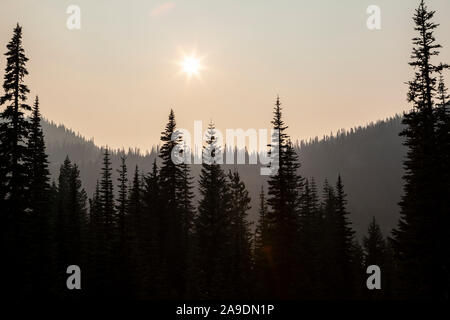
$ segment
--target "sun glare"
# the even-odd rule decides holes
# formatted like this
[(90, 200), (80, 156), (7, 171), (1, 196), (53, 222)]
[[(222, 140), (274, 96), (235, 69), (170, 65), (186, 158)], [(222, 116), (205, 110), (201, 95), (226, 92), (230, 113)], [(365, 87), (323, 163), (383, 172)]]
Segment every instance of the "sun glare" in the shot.
[(191, 56), (185, 56), (181, 64), (182, 70), (182, 71), (190, 77), (194, 76), (198, 76), (199, 72), (201, 68), (200, 59), (193, 55)]

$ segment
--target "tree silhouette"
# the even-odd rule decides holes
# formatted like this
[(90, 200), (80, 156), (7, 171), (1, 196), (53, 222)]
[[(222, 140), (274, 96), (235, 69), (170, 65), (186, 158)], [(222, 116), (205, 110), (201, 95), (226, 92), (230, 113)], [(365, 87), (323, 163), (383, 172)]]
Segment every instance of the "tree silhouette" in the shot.
[(230, 237), (229, 238), (230, 224), (230, 219), (227, 213), (229, 202), (229, 193), (226, 175), (215, 159), (216, 153), (220, 152), (215, 129), (214, 124), (210, 123), (208, 127), (206, 145), (204, 148), (203, 160), (199, 183), (199, 189), (201, 197), (198, 208), (198, 215), (195, 221), (196, 241), (198, 248), (196, 262), (198, 275), (197, 290), (199, 297), (204, 299), (219, 298), (223, 298), (230, 295), (230, 285), (228, 282), (228, 265)]
[(274, 142), (278, 149), (278, 154), (272, 154), (272, 157), (277, 157), (278, 163), (278, 172), (269, 178), (268, 202), (270, 209), (267, 216), (268, 224), (269, 250), (271, 251), (273, 262), (273, 270), (275, 282), (273, 285), (273, 290), (279, 298), (290, 298), (294, 297), (298, 294), (297, 285), (298, 273), (302, 273), (299, 269), (298, 253), (299, 231), (298, 211), (299, 197), (299, 189), (302, 185), (302, 178), (296, 173), (299, 166), (298, 159), (291, 142), (285, 131), (287, 129), (282, 118), (282, 112), (280, 100), (277, 98), (272, 122), (274, 130), (278, 133)]
[(435, 11), (430, 11), (422, 0), (413, 18), (417, 35), (413, 40), (413, 50), (410, 64), (415, 70), (414, 79), (409, 82), (408, 102), (413, 103), (413, 110), (405, 114), (403, 123), (407, 128), (400, 134), (405, 137), (405, 144), (408, 148), (407, 158), (404, 162), (405, 173), (404, 178), (404, 195), (400, 204), (401, 208), (401, 218), (397, 228), (393, 233), (396, 252), (400, 261), (400, 271), (399, 276), (402, 282), (400, 294), (404, 297), (417, 298), (442, 298), (446, 296), (448, 291), (448, 278), (445, 270), (448, 270), (447, 259), (440, 258), (447, 245), (439, 239), (440, 235), (445, 234), (445, 220), (448, 212), (443, 211), (442, 197), (437, 197), (440, 193), (442, 174), (439, 170), (440, 166), (436, 160), (440, 159), (437, 144), (437, 137), (435, 127), (436, 119), (434, 110), (437, 87), (437, 80), (436, 76), (442, 68), (432, 63), (432, 58), (439, 54), (440, 45), (436, 43), (434, 32), (438, 25), (433, 22)]

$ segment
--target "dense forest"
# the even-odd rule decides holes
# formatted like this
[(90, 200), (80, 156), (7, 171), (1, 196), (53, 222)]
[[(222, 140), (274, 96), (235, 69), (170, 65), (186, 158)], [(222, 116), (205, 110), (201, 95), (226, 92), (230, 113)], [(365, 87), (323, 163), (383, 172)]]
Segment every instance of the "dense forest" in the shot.
[[(314, 177), (319, 188), (321, 188), (326, 178), (335, 181), (339, 172), (344, 177), (358, 177), (358, 179), (347, 179), (346, 186), (348, 201), (349, 215), (359, 239), (365, 234), (370, 223), (375, 216), (384, 234), (388, 235), (399, 219), (398, 204), (401, 194), (403, 169), (402, 160), (407, 150), (401, 145), (404, 139), (397, 134), (403, 129), (401, 116), (397, 115), (391, 118), (326, 136), (305, 141), (296, 141), (294, 145), (296, 153), (300, 155), (301, 166), (297, 172), (305, 177)], [(103, 149), (95, 145), (94, 140), (88, 140), (62, 125), (57, 125), (44, 119), (42, 123), (49, 163), (51, 179), (57, 180), (60, 166), (67, 156), (78, 165), (83, 186), (88, 194), (92, 194), (96, 188), (97, 174), (102, 167)], [(224, 170), (237, 170), (246, 184), (252, 201), (249, 216), (250, 222), (256, 222), (258, 215), (258, 202), (261, 185), (267, 184), (267, 176), (260, 176), (259, 166), (222, 164)], [(141, 172), (149, 172), (155, 159), (159, 165), (158, 145), (146, 152), (134, 149), (128, 150), (110, 150), (112, 166), (118, 169), (123, 155), (127, 156), (127, 165), (134, 168), (137, 164)], [(195, 186), (202, 166), (193, 164), (190, 166)], [(198, 200), (198, 189), (194, 188), (194, 202)], [(118, 172), (112, 171), (112, 180), (118, 179)], [(127, 177), (131, 181), (133, 172), (129, 171)]]
[[(422, 0), (413, 17), (416, 31), (410, 63), (414, 71), (407, 98), (412, 108), (401, 117), (315, 141), (295, 143), (290, 137), (280, 98), (276, 99), (272, 114), (271, 126), (279, 133), (276, 138), (278, 171), (264, 180), (243, 179), (244, 171), (208, 160), (198, 167), (174, 163), (171, 156), (175, 147), (183, 151), (183, 137), (172, 138), (177, 129), (175, 112), (171, 109), (161, 135), (161, 145), (142, 157), (138, 151), (120, 152), (102, 148), (101, 163), (98, 163), (98, 151), (92, 141), (83, 141), (72, 151), (78, 158), (66, 156), (52, 180), (55, 162), (49, 156), (56, 144), (44, 139), (44, 130), (61, 130), (42, 121), (39, 99), (35, 97), (31, 106), (27, 102), (29, 91), (26, 81), (28, 59), (25, 53), (21, 25), (17, 25), (7, 46), (3, 91), (0, 97), (0, 248), (2, 255), (0, 271), (4, 276), (3, 289), (12, 297), (53, 297), (67, 299), (85, 299), (103, 297), (121, 297), (141, 299), (326, 299), (424, 299), (447, 300), (449, 296), (450, 128), (449, 96), (444, 81), (444, 72), (450, 66), (434, 62), (440, 47), (434, 37), (434, 14)], [(364, 210), (365, 203), (383, 188), (387, 199), (399, 199), (399, 213), (392, 213), (397, 222), (388, 235), (384, 235), (374, 213), (362, 237), (357, 237), (348, 203), (347, 185), (353, 185), (354, 199), (361, 199), (359, 210)], [(214, 124), (210, 123), (202, 157), (210, 159), (223, 148), (218, 143)], [(360, 175), (381, 175), (384, 169), (391, 177), (385, 186), (359, 186), (352, 181), (362, 179)], [(80, 266), (82, 277), (81, 290), (67, 290), (67, 268), (73, 265)], [(381, 268), (381, 290), (368, 290), (366, 268), (375, 264)], [(383, 126), (399, 129), (398, 136), (376, 136)], [(86, 189), (83, 173), (95, 178), (95, 186)], [(371, 161), (354, 155), (351, 150), (361, 150)], [(335, 166), (324, 165), (326, 157), (337, 160)], [(372, 170), (371, 164), (384, 163), (383, 169)], [(249, 184), (258, 191), (252, 202)], [(393, 154), (378, 155), (377, 150), (392, 150)], [(403, 158), (403, 172), (395, 164)], [(396, 175), (403, 175), (402, 184), (396, 181)], [(381, 204), (371, 211), (385, 210)], [(73, 137), (72, 149), (80, 138)], [(252, 206), (256, 217), (249, 219)], [(347, 149), (349, 138), (354, 147)], [(90, 159), (80, 166), (82, 159)]]

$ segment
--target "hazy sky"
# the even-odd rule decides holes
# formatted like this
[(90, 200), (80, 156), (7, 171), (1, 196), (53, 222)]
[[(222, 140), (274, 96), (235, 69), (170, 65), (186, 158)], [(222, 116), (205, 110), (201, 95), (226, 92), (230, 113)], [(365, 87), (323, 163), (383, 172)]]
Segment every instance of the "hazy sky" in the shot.
[[(203, 120), (205, 125), (212, 119), (219, 129), (232, 128), (265, 128), (270, 126), (272, 108), (277, 93), (281, 97), (291, 136), (295, 138), (307, 138), (389, 117), (408, 108), (405, 99), (407, 88), (403, 83), (411, 78), (411, 70), (407, 64), (410, 55), (413, 32), (412, 15), (420, 0), (321, 0), (317, 1), (249, 0), (122, 1), (100, 0), (0, 0), (0, 51), (4, 53), (16, 22), (23, 26), (25, 51), (29, 58), (27, 83), (32, 95), (39, 94), (43, 114), (48, 119), (64, 124), (101, 145), (148, 148), (158, 142), (170, 108), (174, 108), (179, 126), (191, 130), (194, 120)], [(436, 21), (442, 23), (436, 35), (443, 48), (439, 59), (450, 63), (450, 0), (427, 0), (429, 7), (437, 11)], [(179, 70), (183, 52), (203, 57), (199, 78), (189, 78)], [(77, 4), (81, 10), (81, 30), (69, 30), (66, 26), (67, 6)], [(368, 5), (378, 5), (381, 9), (381, 30), (371, 31), (366, 26)], [(0, 57), (0, 74), (2, 79), (6, 60)]]

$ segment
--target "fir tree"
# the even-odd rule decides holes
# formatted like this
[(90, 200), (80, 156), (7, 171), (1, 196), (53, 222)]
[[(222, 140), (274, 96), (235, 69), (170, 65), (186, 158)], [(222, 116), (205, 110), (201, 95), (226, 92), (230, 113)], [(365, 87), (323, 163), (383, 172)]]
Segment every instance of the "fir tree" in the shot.
[(264, 187), (262, 185), (259, 197), (259, 207), (258, 222), (255, 231), (254, 243), (255, 253), (256, 256), (261, 254), (266, 244), (267, 228), (267, 217), (268, 207), (266, 202), (265, 195)]
[(404, 162), (405, 173), (404, 178), (404, 194), (401, 201), (401, 218), (397, 228), (393, 233), (396, 253), (400, 261), (401, 294), (405, 297), (418, 298), (434, 298), (441, 299), (448, 295), (448, 281), (442, 281), (448, 268), (447, 259), (440, 258), (446, 247), (439, 237), (446, 232), (445, 218), (449, 212), (442, 212), (442, 197), (435, 197), (440, 194), (442, 175), (438, 161), (440, 160), (435, 127), (436, 119), (434, 110), (435, 104), (434, 100), (437, 90), (437, 73), (441, 70), (441, 66), (432, 64), (432, 58), (439, 54), (440, 45), (436, 43), (434, 32), (438, 25), (433, 20), (435, 12), (429, 11), (423, 0), (414, 14), (415, 29), (418, 35), (413, 40), (414, 46), (410, 64), (415, 69), (415, 75), (413, 80), (409, 82), (408, 102), (413, 103), (413, 110), (405, 114), (403, 123), (406, 127), (401, 134), (405, 139), (405, 145), (408, 149), (407, 158)]
[(51, 232), (51, 206), (50, 202), (52, 199), (50, 191), (48, 163), (45, 147), (44, 136), (42, 131), (38, 97), (36, 97), (32, 112), (29, 138), (27, 142), (28, 155), (26, 160), (29, 171), (29, 207), (31, 211), (28, 219), (31, 226), (31, 236), (33, 240), (30, 244), (31, 250), (30, 254), (33, 265), (34, 274), (32, 278), (36, 288), (32, 288), (38, 290), (42, 293), (49, 292), (47, 288), (50, 281), (50, 271), (48, 266), (51, 265), (51, 240), (50, 236)]
[(95, 278), (91, 279), (92, 291), (94, 294), (106, 297), (115, 295), (119, 292), (113, 288), (114, 282), (118, 282), (117, 269), (111, 267), (115, 262), (117, 239), (116, 225), (114, 202), (111, 161), (108, 147), (103, 150), (103, 165), (101, 171), (101, 177), (99, 185), (98, 196), (94, 203), (97, 207), (91, 222), (91, 247), (92, 251), (91, 262), (91, 271)]
[(367, 235), (363, 238), (364, 252), (364, 264), (366, 268), (371, 265), (377, 265), (381, 271), (381, 285), (382, 291), (376, 290), (369, 292), (366, 288), (366, 296), (372, 298), (387, 298), (391, 292), (390, 291), (392, 279), (392, 257), (390, 257), (388, 245), (374, 216), (373, 219), (368, 228)]
[(353, 259), (351, 250), (353, 242), (354, 232), (351, 227), (351, 223), (348, 217), (349, 213), (346, 208), (347, 204), (346, 195), (344, 191), (344, 188), (341, 177), (339, 174), (335, 190), (336, 191), (335, 195), (336, 209), (334, 217), (335, 229), (335, 237), (334, 241), (335, 245), (336, 264), (334, 267), (337, 272), (340, 276), (337, 279), (341, 280), (336, 291), (340, 291), (342, 297), (350, 298), (352, 294), (351, 289), (352, 276), (351, 271), (352, 271), (351, 264)]
[(272, 122), (274, 129), (277, 134), (271, 146), (275, 145), (278, 150), (270, 156), (275, 157), (278, 163), (278, 170), (275, 175), (270, 176), (269, 183), (269, 193), (268, 203), (271, 209), (268, 213), (269, 239), (270, 250), (272, 251), (274, 266), (275, 281), (273, 291), (277, 296), (286, 298), (298, 296), (298, 273), (302, 273), (299, 269), (298, 253), (299, 229), (298, 212), (299, 196), (298, 192), (302, 184), (302, 178), (296, 173), (299, 167), (298, 158), (288, 136), (285, 131), (287, 129), (282, 118), (282, 112), (280, 100), (277, 98), (274, 111), (274, 116)]
[(228, 210), (228, 214), (230, 218), (231, 226), (230, 234), (231, 238), (231, 257), (229, 261), (231, 265), (230, 279), (234, 294), (234, 298), (248, 298), (249, 294), (249, 290), (252, 284), (252, 246), (250, 228), (250, 224), (247, 220), (248, 212), (251, 208), (250, 204), (251, 200), (248, 192), (237, 171), (231, 172), (230, 170), (228, 177), (230, 204)]
[(61, 166), (58, 181), (58, 189), (56, 199), (55, 233), (57, 278), (55, 280), (57, 284), (56, 291), (63, 295), (77, 295), (77, 293), (68, 293), (65, 285), (66, 273), (66, 268), (70, 265), (82, 265), (85, 258), (83, 255), (83, 235), (85, 231), (87, 214), (86, 205), (86, 194), (82, 186), (77, 165), (71, 163), (70, 159), (67, 157)]
[(365, 236), (363, 240), (365, 255), (365, 263), (368, 267), (368, 265), (382, 265), (384, 262), (386, 250), (386, 243), (383, 236), (380, 228), (374, 216), (369, 226), (367, 236)]
[(255, 295), (259, 298), (269, 298), (271, 293), (270, 288), (265, 284), (268, 282), (272, 282), (270, 278), (272, 276), (270, 268), (272, 262), (271, 255), (268, 244), (268, 223), (267, 219), (268, 209), (264, 188), (262, 185), (259, 197), (259, 210), (258, 219), (253, 242), (254, 246), (254, 263), (256, 282), (254, 287), (255, 289)]
[(0, 184), (2, 215), (8, 215), (4, 225), (9, 225), (8, 220), (13, 219), (17, 222), (22, 219), (16, 215), (23, 214), (28, 207), (29, 202), (28, 191), (28, 175), (29, 169), (27, 165), (27, 159), (28, 151), (26, 146), (29, 134), (30, 126), (25, 117), (25, 113), (31, 109), (26, 102), (29, 91), (28, 87), (24, 83), (24, 79), (28, 72), (26, 68), (26, 63), (29, 59), (25, 56), (22, 44), (22, 28), (17, 24), (14, 30), (12, 39), (8, 42), (6, 55), (7, 59), (3, 85), (4, 95), (0, 97), (0, 106), (4, 107), (0, 115), (0, 172), (2, 175)]
[(44, 136), (42, 131), (38, 97), (36, 97), (32, 112), (30, 128), (30, 133), (27, 146), (28, 150), (27, 164), (30, 170), (29, 177), (29, 195), (30, 209), (34, 212), (39, 215), (45, 214), (48, 209), (49, 193), (49, 175), (47, 155), (45, 151), (45, 147)]
[(228, 264), (230, 239), (229, 235), (230, 229), (230, 220), (227, 212), (229, 205), (229, 193), (226, 175), (216, 161), (216, 156), (220, 149), (217, 140), (214, 124), (210, 123), (208, 127), (206, 144), (203, 154), (203, 160), (199, 183), (200, 199), (198, 210), (198, 215), (195, 221), (196, 239), (197, 247), (197, 271), (199, 274), (199, 279), (197, 283), (199, 296), (206, 299), (227, 297), (231, 294), (230, 285), (228, 282)]
[(118, 196), (116, 208), (118, 217), (118, 225), (120, 238), (122, 243), (124, 241), (125, 231), (125, 218), (127, 211), (127, 207), (128, 191), (127, 184), (128, 180), (127, 175), (126, 156), (121, 156), (121, 162), (120, 169), (117, 171), (119, 175), (118, 180)]
[[(186, 268), (187, 248), (185, 245), (183, 235), (186, 233), (183, 231), (184, 225), (190, 218), (182, 216), (185, 214), (190, 215), (190, 211), (182, 210), (183, 206), (182, 200), (179, 195), (184, 192), (182, 189), (185, 184), (183, 180), (183, 170), (182, 165), (178, 164), (172, 158), (174, 152), (181, 148), (182, 137), (176, 130), (175, 113), (171, 109), (165, 130), (161, 134), (161, 140), (163, 144), (160, 151), (161, 167), (159, 174), (160, 186), (161, 190), (160, 197), (160, 201), (161, 209), (163, 213), (160, 217), (159, 230), (161, 237), (160, 241), (161, 249), (161, 256), (168, 269), (169, 284), (175, 298), (184, 295), (186, 279)], [(184, 169), (189, 170), (186, 166)]]
[(112, 227), (115, 221), (114, 220), (115, 211), (114, 208), (114, 198), (112, 178), (112, 172), (110, 156), (108, 148), (104, 148), (104, 152), (102, 172), (100, 183), (100, 199), (99, 197), (101, 208), (101, 218), (103, 223), (110, 228)]

